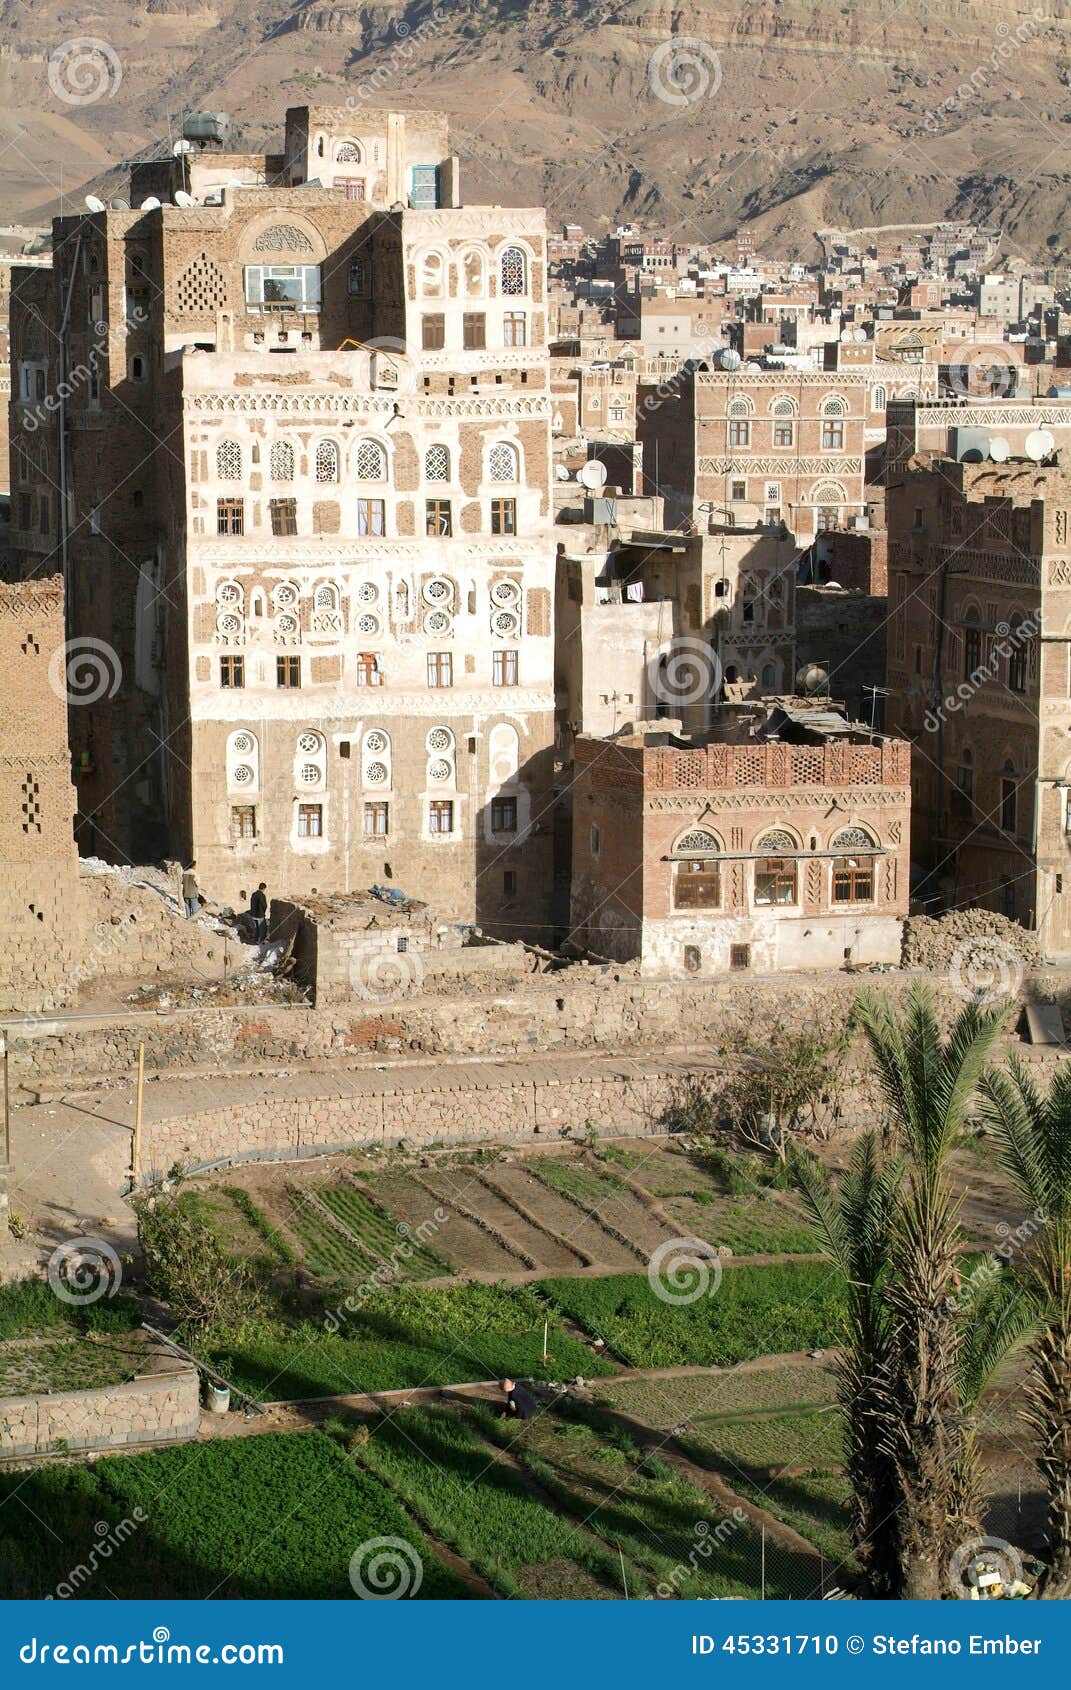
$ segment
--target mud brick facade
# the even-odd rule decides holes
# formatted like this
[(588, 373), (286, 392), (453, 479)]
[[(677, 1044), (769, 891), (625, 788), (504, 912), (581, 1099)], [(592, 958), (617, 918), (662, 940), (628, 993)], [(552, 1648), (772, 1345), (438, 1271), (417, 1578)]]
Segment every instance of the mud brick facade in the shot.
[(58, 576), (42, 580), (0, 585), (0, 672), (4, 693), (0, 714), (0, 1012), (43, 1010), (63, 999), (81, 949), (82, 935), (76, 852), (73, 829), (74, 799), (67, 739), (67, 709), (65, 693), (63, 594)]
[(745, 369), (719, 373), (702, 367), (674, 378), (674, 399), (660, 403), (657, 390), (639, 393), (646, 486), (666, 495), (668, 510), (705, 526), (707, 513), (730, 513), (738, 525), (785, 523), (802, 549), (820, 533), (850, 526), (852, 517), (866, 515), (865, 481), (867, 432), (871, 417), (873, 374), (861, 370), (803, 371)]
[(1035, 929), (1043, 955), (1067, 959), (1071, 951), (1071, 475), (1066, 468), (1017, 456), (1004, 463), (934, 461), (927, 467), (908, 467), (889, 491), (890, 593), (887, 723), (913, 744), (913, 857), (931, 872), (931, 886), (947, 904), (994, 909)]
[(691, 744), (669, 733), (638, 735), (613, 741), (578, 739), (575, 752), (572, 940), (591, 953), (622, 961), (639, 956), (644, 973), (678, 975), (837, 967), (846, 962), (898, 962), (909, 891), (909, 746), (904, 742), (860, 735), (825, 744), (745, 743)]
[[(196, 201), (58, 219), (51, 284), (17, 271), (12, 306), (12, 363), (18, 391), (47, 397), (12, 403), (12, 436), (25, 444), (13, 538), (27, 573), (54, 549), (69, 559), (71, 637), (104, 641), (115, 652), (116, 689), (72, 714), (81, 848), (109, 857), (195, 856), (203, 889), (233, 903), (262, 878), (281, 897), (344, 892), (387, 881), (506, 936), (546, 936), (554, 706), (549, 381), (545, 326), (545, 217), (542, 211), (463, 206), (441, 115), (300, 108), (289, 113), (282, 154), (193, 153), (134, 175), (135, 192), (181, 190)], [(61, 433), (66, 445), (70, 499), (51, 504)]]

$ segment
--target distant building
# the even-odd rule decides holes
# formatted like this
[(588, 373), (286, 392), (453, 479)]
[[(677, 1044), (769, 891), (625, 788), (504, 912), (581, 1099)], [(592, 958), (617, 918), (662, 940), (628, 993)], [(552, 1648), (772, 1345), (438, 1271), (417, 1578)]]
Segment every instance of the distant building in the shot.
[(644, 974), (675, 975), (827, 968), (867, 962), (898, 963), (908, 899), (909, 747), (901, 741), (872, 736), (838, 718), (783, 710), (767, 726), (782, 737), (756, 740), (740, 728), (730, 740), (654, 729), (612, 740), (579, 739), (575, 751), (571, 941), (590, 953), (622, 961), (639, 958)]

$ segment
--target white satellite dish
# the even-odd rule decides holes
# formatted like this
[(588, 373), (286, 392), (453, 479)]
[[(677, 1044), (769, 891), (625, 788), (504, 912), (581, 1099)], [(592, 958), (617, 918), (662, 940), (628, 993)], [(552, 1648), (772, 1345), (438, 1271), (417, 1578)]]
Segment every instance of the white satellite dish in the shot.
[(155, 196), (150, 196), (143, 201), (139, 209), (143, 211), (149, 211), (157, 209), (161, 207), (161, 202), (159, 198)]
[(606, 485), (607, 473), (605, 465), (597, 460), (590, 460), (584, 464), (579, 472), (578, 479), (583, 486), (591, 491)]
[(1028, 458), (1036, 463), (1040, 462), (1051, 453), (1055, 444), (1054, 438), (1048, 430), (1037, 429), (1030, 432), (1026, 438), (1024, 445), (1024, 449)]
[(989, 444), (989, 455), (992, 461), (999, 463), (1004, 463), (1008, 461), (1011, 455), (1011, 449), (1009, 441), (1000, 435), (991, 437)]
[(117, 211), (127, 211), (131, 209), (129, 201), (121, 197), (116, 197), (109, 201), (110, 209)]
[(1038, 431), (1044, 441), (1045, 453), (1046, 458), (1055, 452), (1057, 443), (1054, 435), (1047, 429), (1043, 429)]
[(184, 208), (189, 208), (197, 206), (196, 198), (184, 190), (179, 189), (174, 192), (174, 203), (177, 207)]
[(570, 473), (567, 467), (563, 464), (558, 464), (555, 468), (556, 479), (560, 482), (567, 482), (570, 478)]
[(105, 201), (98, 196), (91, 194), (85, 196), (85, 204), (88, 210), (95, 213), (105, 211), (107, 208)]
[(171, 150), (174, 157), (178, 157), (183, 155), (192, 151), (192, 142), (182, 137), (174, 143)]

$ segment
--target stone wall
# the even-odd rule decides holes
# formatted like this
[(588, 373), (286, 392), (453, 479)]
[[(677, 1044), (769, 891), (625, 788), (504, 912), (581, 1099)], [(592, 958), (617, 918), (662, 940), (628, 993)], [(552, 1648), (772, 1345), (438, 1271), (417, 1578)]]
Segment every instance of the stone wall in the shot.
[[(649, 1052), (706, 1045), (720, 1050), (740, 1040), (760, 1042), (779, 1026), (827, 1028), (842, 1026), (860, 990), (873, 990), (901, 1003), (910, 987), (923, 979), (932, 986), (942, 1018), (949, 1019), (965, 1002), (946, 970), (936, 975), (896, 970), (878, 975), (839, 972), (748, 979), (743, 977), (671, 982), (644, 981), (612, 970), (579, 965), (558, 975), (516, 978), (479, 995), (422, 995), (380, 1007), (356, 999), (347, 1006), (319, 1010), (303, 1006), (233, 1007), (109, 1017), (94, 1021), (8, 1024), (12, 1079), (32, 1089), (56, 1078), (132, 1075), (136, 1067), (139, 1041), (145, 1043), (147, 1072), (172, 1074), (195, 1067), (220, 1072), (285, 1066), (296, 1060), (357, 1066), (387, 1057), (527, 1055), (591, 1050)], [(1059, 1001), (1071, 1026), (1071, 989), (1065, 972), (1027, 969), (1020, 992), (1024, 1001)]]
[(195, 1368), (161, 1355), (152, 1372), (125, 1383), (95, 1390), (0, 1399), (0, 1461), (55, 1452), (58, 1448), (76, 1451), (119, 1449), (166, 1442), (188, 1441), (196, 1436), (200, 1422), (199, 1376)]
[(689, 1073), (715, 1072), (714, 1066), (701, 1060), (664, 1064), (625, 1059), (593, 1063), (588, 1075), (573, 1068), (529, 1079), (516, 1068), (500, 1076), (488, 1069), (477, 1082), (466, 1076), (453, 1085), (448, 1068), (417, 1082), (403, 1071), (367, 1077), (372, 1083), (341, 1095), (266, 1099), (153, 1122), (146, 1132), (152, 1163), (145, 1176), (164, 1174), (177, 1161), (189, 1170), (207, 1163), (317, 1154), (341, 1148), (475, 1142), (561, 1135), (564, 1127), (579, 1135), (590, 1125), (604, 1133), (641, 1135), (657, 1129), (671, 1097)]

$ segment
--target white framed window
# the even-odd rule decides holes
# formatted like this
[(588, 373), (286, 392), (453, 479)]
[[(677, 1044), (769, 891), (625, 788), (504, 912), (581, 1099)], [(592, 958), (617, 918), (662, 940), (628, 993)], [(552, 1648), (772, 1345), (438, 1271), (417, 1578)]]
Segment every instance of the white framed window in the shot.
[(244, 270), (246, 303), (250, 306), (268, 309), (290, 309), (301, 312), (319, 311), (321, 301), (321, 273), (319, 265), (247, 265)]

